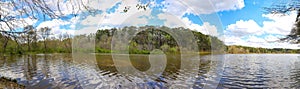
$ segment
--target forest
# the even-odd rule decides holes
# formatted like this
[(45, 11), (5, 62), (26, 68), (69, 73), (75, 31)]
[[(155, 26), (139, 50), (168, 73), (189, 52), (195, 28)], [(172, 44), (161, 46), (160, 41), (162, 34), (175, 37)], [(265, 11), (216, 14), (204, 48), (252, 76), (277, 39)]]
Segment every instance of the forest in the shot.
[[(226, 47), (224, 43), (216, 37), (205, 35), (200, 32), (193, 31), (189, 29), (180, 27), (178, 28), (171, 28), (163, 26), (161, 27), (150, 26), (136, 27), (132, 26), (128, 27), (107, 29), (100, 29), (95, 33), (88, 34), (84, 35), (78, 35), (74, 36), (70, 34), (64, 33), (58, 35), (50, 33), (51, 29), (47, 27), (39, 29), (34, 29), (30, 26), (26, 27), (26, 33), (11, 33), (12, 37), (5, 36), (4, 34), (0, 34), (0, 48), (3, 50), (0, 50), (1, 53), (12, 54), (17, 54), (40, 53), (68, 53), (72, 52), (72, 39), (80, 37), (94, 37), (96, 42), (95, 47), (96, 53), (108, 53), (112, 52), (111, 50), (112, 38), (116, 32), (121, 32), (126, 33), (122, 36), (131, 35), (137, 32), (140, 28), (145, 30), (139, 32), (134, 36), (130, 42), (129, 49), (129, 53), (134, 54), (148, 54), (155, 49), (159, 49), (167, 53), (178, 53), (179, 49), (178, 44), (172, 36), (166, 32), (159, 29), (163, 29), (171, 31), (178, 33), (192, 32), (196, 40), (192, 40), (187, 37), (182, 37), (184, 43), (188, 46), (192, 42), (197, 42), (199, 52), (209, 52), (215, 49), (219, 49), (222, 47)], [(217, 47), (211, 48), (211, 42), (215, 42), (217, 45)]]
[[(113, 43), (111, 43), (112, 41), (113, 36), (120, 36), (118, 35), (112, 35), (118, 33), (123, 33), (121, 37), (122, 39), (122, 37), (126, 38), (126, 35), (134, 35), (134, 33), (137, 33), (134, 37), (128, 39), (132, 39), (129, 43), (129, 53), (136, 54), (149, 54), (150, 52), (151, 51), (155, 49), (159, 49), (166, 53), (179, 53), (180, 49), (178, 44), (180, 43), (180, 42), (184, 44), (183, 47), (184, 48), (188, 49), (194, 41), (197, 44), (199, 52), (209, 52), (213, 50), (217, 50), (225, 47), (225, 44), (220, 40), (216, 37), (207, 35), (205, 35), (200, 32), (193, 31), (189, 29), (180, 27), (176, 28), (171, 28), (163, 26), (161, 27), (149, 26), (137, 27), (132, 26), (128, 27), (125, 27), (121, 29), (115, 29), (117, 28), (110, 29), (106, 29), (98, 30), (96, 34), (96, 52), (102, 53), (109, 52), (110, 52), (111, 44), (118, 46), (116, 47), (123, 45), (117, 45)], [(188, 33), (186, 32), (191, 32), (195, 39), (190, 39), (192, 38), (183, 34), (176, 34), (179, 33)], [(180, 40), (178, 41), (175, 40), (174, 36), (180, 37)], [(214, 42), (215, 47), (211, 47), (211, 43)], [(126, 43), (121, 40), (117, 41), (119, 42)], [(137, 32), (138, 30), (143, 30), (138, 32)]]
[(226, 52), (230, 54), (242, 54), (257, 53), (272, 53), (274, 54), (279, 53), (300, 53), (300, 50), (298, 49), (293, 49), (277, 48), (261, 48), (261, 47), (259, 48), (251, 47), (236, 45), (229, 45), (231, 46), (227, 46), (227, 48)]
[[(72, 53), (72, 39), (80, 37), (91, 37), (95, 38), (95, 53), (110, 53), (116, 51), (111, 49), (112, 44), (115, 46), (122, 46), (112, 43), (113, 36), (119, 36), (115, 33), (124, 33), (120, 35), (125, 38), (129, 35), (135, 35), (130, 39), (128, 50), (130, 54), (148, 54), (155, 49), (159, 49), (166, 53), (179, 53), (180, 51), (178, 44), (172, 35), (165, 31), (172, 31), (176, 33), (192, 32), (196, 40), (189, 39), (189, 37), (183, 36), (178, 36), (182, 38), (182, 42), (188, 46), (192, 42), (196, 42), (200, 53), (209, 53), (214, 50), (225, 48), (226, 53), (230, 53), (234, 54), (239, 53), (299, 53), (299, 50), (294, 49), (277, 49), (259, 48), (239, 46), (227, 46), (220, 40), (216, 37), (208, 35), (203, 34), (186, 28), (181, 27), (175, 28), (171, 28), (163, 26), (162, 27), (148, 26), (137, 27), (133, 26), (118, 28), (104, 29), (100, 29), (95, 33), (88, 34), (84, 35), (78, 35), (74, 36), (71, 34), (66, 33), (56, 34), (50, 34), (51, 28), (46, 27), (39, 29), (35, 29), (31, 26), (27, 26), (25, 29), (26, 33), (10, 33), (11, 37), (7, 36), (3, 34), (0, 34), (0, 53), (9, 54), (26, 54), (49, 53)], [(214, 47), (212, 47), (212, 42), (214, 42)], [(122, 40), (119, 40), (119, 43), (122, 43)]]

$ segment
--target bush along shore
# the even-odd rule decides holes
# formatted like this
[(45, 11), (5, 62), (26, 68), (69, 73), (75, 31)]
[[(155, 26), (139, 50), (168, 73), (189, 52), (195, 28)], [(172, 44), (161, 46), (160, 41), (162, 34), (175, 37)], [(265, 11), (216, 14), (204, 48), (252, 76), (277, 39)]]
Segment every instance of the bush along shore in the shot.
[(16, 79), (14, 79), (10, 78), (2, 76), (1, 78), (0, 76), (0, 88), (4, 88), (5, 89), (5, 88), (12, 89), (25, 89), (25, 86), (20, 84), (19, 85)]

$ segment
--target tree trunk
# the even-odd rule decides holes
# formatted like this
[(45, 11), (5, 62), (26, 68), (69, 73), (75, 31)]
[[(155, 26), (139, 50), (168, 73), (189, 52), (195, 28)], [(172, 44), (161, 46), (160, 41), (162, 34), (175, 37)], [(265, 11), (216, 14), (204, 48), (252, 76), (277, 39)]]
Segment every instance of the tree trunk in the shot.
[(16, 36), (12, 36), (17, 45), (17, 52), (21, 54), (21, 50), (22, 52), (23, 50), (18, 41)]
[(300, 17), (299, 19), (300, 15), (300, 8), (297, 13), (297, 15), (296, 20), (294, 26), (296, 26), (292, 28), (290, 33), (286, 39), (285, 37), (284, 40), (285, 40), (289, 38), (296, 39), (297, 39), (297, 36), (300, 35)]
[(9, 39), (9, 38), (5, 36), (4, 38), (5, 38), (4, 44), (3, 47), (3, 53), (7, 52), (6, 51), (6, 49)]
[(28, 44), (28, 51), (30, 52), (31, 51), (30, 42), (26, 43)]
[(30, 39), (28, 35), (27, 39), (28, 51), (30, 52), (31, 51), (30, 44)]
[(44, 53), (47, 52), (46, 40), (44, 40), (44, 49), (45, 49)]
[[(299, 19), (300, 15), (300, 10), (299, 8), (297, 15), (296, 20), (295, 24), (296, 22), (296, 27), (294, 29), (293, 27), (292, 34), (296, 35), (300, 35), (300, 23)], [(293, 30), (294, 30), (294, 31), (293, 32)]]

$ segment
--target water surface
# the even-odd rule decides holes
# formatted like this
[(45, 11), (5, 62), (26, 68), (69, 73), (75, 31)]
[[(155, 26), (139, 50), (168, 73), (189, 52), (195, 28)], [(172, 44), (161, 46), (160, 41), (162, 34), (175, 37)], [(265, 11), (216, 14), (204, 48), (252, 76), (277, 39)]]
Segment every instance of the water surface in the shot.
[[(181, 55), (166, 55), (167, 63), (164, 72), (158, 75), (152, 75), (140, 73), (133, 75), (130, 74), (126, 75), (118, 72), (115, 66), (111, 55), (107, 54), (95, 54), (97, 59), (93, 60), (77, 60), (73, 60), (71, 54), (40, 54), (38, 55), (6, 56), (0, 58), (0, 76), (16, 79), (19, 84), (24, 85), (28, 88), (78, 88), (76, 89), (85, 88), (161, 88), (171, 88), (175, 86), (184, 88), (189, 87), (196, 88), (194, 89), (201, 88), (205, 85), (218, 88), (300, 88), (300, 61), (299, 54), (237, 54), (215, 55), (200, 56), (199, 66), (195, 66), (192, 62), (191, 65), (184, 65), (191, 67), (188, 69), (181, 69)], [(126, 68), (132, 64), (137, 69), (141, 71), (147, 71), (151, 66), (148, 55), (130, 55), (131, 63), (123, 60), (116, 60), (122, 64), (117, 66)], [(214, 61), (209, 60), (217, 58), (223, 56), (222, 60)], [(187, 60), (192, 60), (198, 58), (190, 55)], [(216, 66), (217, 62), (224, 63), (222, 66)], [(138, 75), (144, 75), (143, 79)], [(216, 69), (220, 69), (223, 71), (216, 71)], [(215, 75), (215, 79), (210, 79)]]

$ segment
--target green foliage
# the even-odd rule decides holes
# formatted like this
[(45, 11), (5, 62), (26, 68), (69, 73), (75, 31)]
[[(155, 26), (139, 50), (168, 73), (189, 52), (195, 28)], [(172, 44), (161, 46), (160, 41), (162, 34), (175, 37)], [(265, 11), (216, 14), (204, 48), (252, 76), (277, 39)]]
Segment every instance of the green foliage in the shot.
[(150, 51), (146, 50), (139, 50), (133, 49), (135, 50), (130, 50), (129, 53), (132, 54), (150, 54)]
[[(25, 38), (16, 39), (19, 41), (23, 41), (23, 39), (27, 40), (25, 42), (16, 43), (16, 41), (14, 39), (10, 38), (6, 39), (3, 35), (0, 34), (0, 53), (11, 54), (27, 54), (44, 53), (69, 53), (72, 51), (71, 48), (71, 38), (67, 39), (68, 38), (60, 40), (54, 39), (50, 40), (44, 40), (48, 42), (45, 42), (41, 40), (39, 41), (33, 39), (35, 38), (31, 38), (31, 36), (24, 36)], [(47, 51), (44, 47), (44, 45), (47, 45)], [(26, 42), (30, 40), (30, 43)], [(29, 40), (28, 39), (27, 37), (30, 37)], [(33, 33), (31, 32), (30, 32), (31, 34)], [(26, 35), (28, 34), (23, 34)], [(5, 45), (6, 43), (6, 47)], [(45, 43), (47, 44), (44, 44)]]
[(100, 48), (96, 48), (96, 52), (99, 53), (111, 53), (113, 51), (109, 50)]
[[(149, 54), (153, 50), (157, 49), (161, 50), (165, 53), (179, 53), (179, 49), (178, 42), (175, 40), (174, 35), (181, 38), (180, 42), (184, 44), (184, 49), (188, 49), (191, 44), (196, 41), (199, 47), (198, 51), (204, 51), (209, 52), (209, 51), (218, 49), (226, 45), (216, 37), (205, 35), (199, 32), (192, 31), (192, 30), (180, 27), (178, 28), (169, 28), (164, 26), (162, 27), (149, 26), (139, 27), (130, 26), (130, 27), (106, 29), (97, 30), (96, 34), (82, 35), (74, 36), (81, 38), (92, 37), (96, 37), (96, 43), (95, 52), (100, 53), (106, 53), (126, 51), (126, 50), (115, 50), (111, 51), (111, 45), (115, 45), (117, 47), (123, 47), (124, 40), (116, 41), (119, 44), (112, 44), (112, 39), (114, 35), (118, 32), (122, 32), (121, 38), (127, 38), (131, 35), (136, 35), (130, 39), (128, 50), (130, 54)], [(72, 38), (67, 34), (63, 34), (58, 38), (54, 39), (50, 39), (50, 33), (51, 28), (41, 28), (40, 33), (36, 32), (31, 26), (26, 27), (29, 32), (19, 35), (22, 37), (18, 39), (7, 38), (7, 37), (0, 34), (0, 38), (1, 44), (0, 42), (1, 53), (17, 54), (32, 53), (68, 53), (72, 52), (71, 46), (71, 42)], [(196, 40), (191, 40), (186, 36), (182, 34), (178, 34), (172, 35), (168, 33), (185, 33), (190, 30), (194, 36)], [(212, 48), (211, 46), (211, 42), (215, 42), (216, 47)], [(91, 50), (75, 49), (76, 50), (91, 52)], [(37, 35), (42, 35), (39, 39)], [(135, 33), (139, 30), (141, 31), (136, 34)], [(7, 46), (4, 44), (7, 43)]]
[[(98, 30), (95, 36), (96, 38), (96, 47), (101, 48), (101, 50), (97, 50), (97, 52), (103, 53), (107, 53), (109, 51), (102, 51), (105, 50), (111, 50), (111, 42), (114, 35), (115, 34), (119, 33), (122, 37), (120, 38), (127, 38), (131, 39), (129, 43), (129, 48), (128, 46), (129, 53), (134, 54), (149, 54), (152, 50), (159, 49), (163, 51), (165, 53), (179, 53), (179, 48), (178, 43), (175, 39), (174, 36), (180, 37), (181, 38), (180, 42), (184, 44), (184, 48), (187, 49), (193, 42), (197, 41), (197, 45), (199, 46), (199, 51), (205, 51), (218, 50), (222, 48), (220, 47), (225, 47), (224, 43), (216, 37), (208, 36), (210, 35), (205, 35), (199, 32), (193, 31), (192, 30), (180, 27), (181, 28), (169, 28), (164, 26), (162, 27), (146, 26), (142, 27), (138, 27), (130, 26), (131, 27), (126, 27), (118, 29), (114, 28), (110, 29), (102, 29)], [(194, 36), (196, 40), (192, 40), (182, 34), (168, 34), (171, 32), (176, 33), (186, 33), (187, 31), (191, 31)], [(117, 47), (121, 47), (123, 42), (124, 43), (128, 43), (121, 40), (116, 42), (119, 44), (112, 44), (113, 45)], [(212, 48), (212, 43), (210, 42), (215, 42), (214, 45), (213, 49)], [(129, 36), (134, 35), (135, 33), (135, 37), (129, 38)], [(139, 30), (138, 34), (136, 32)], [(166, 31), (170, 31), (170, 32), (166, 32)], [(118, 50), (113, 50), (116, 51)]]
[(161, 46), (161, 49), (164, 51), (169, 51), (170, 47), (169, 45), (165, 44)]
[(227, 53), (238, 54), (253, 53), (300, 53), (300, 50), (296, 49), (292, 49), (276, 48), (271, 48), (273, 49), (267, 48), (256, 48), (252, 47), (240, 46), (233, 45), (231, 46), (227, 46)]
[(169, 49), (169, 52), (174, 53), (179, 53), (176, 47), (173, 47)]
[[(108, 29), (104, 29), (98, 30), (96, 34), (84, 35), (79, 35), (74, 37), (89, 38), (94, 37), (96, 38), (95, 53), (106, 53), (127, 51), (131, 54), (150, 54), (151, 51), (158, 49), (165, 53), (172, 54), (172, 53), (177, 54), (181, 52), (179, 48), (178, 43), (175, 39), (174, 36), (182, 37), (183, 40), (180, 40), (183, 44), (188, 45), (183, 47), (183, 49), (187, 49), (192, 42), (197, 42), (199, 53), (209, 54), (209, 52), (216, 50), (222, 49), (226, 49), (227, 53), (299, 53), (299, 50), (287, 49), (273, 49), (257, 48), (241, 46), (225, 46), (223, 42), (216, 37), (205, 35), (199, 32), (192, 31), (190, 29), (180, 28), (169, 28), (164, 26), (160, 27), (149, 26), (139, 27), (129, 26), (131, 27), (127, 27), (116, 29), (117, 28)], [(67, 34), (61, 35), (59, 39), (49, 39), (50, 34), (46, 33), (42, 33), (43, 37), (39, 39), (36, 36), (38, 35), (36, 31), (32, 31), (32, 28), (31, 31), (20, 36), (25, 38), (14, 39), (4, 35), (0, 33), (0, 53), (13, 54), (22, 54), (27, 53), (25, 54), (46, 53), (68, 53), (72, 52), (71, 44), (72, 38)], [(129, 35), (136, 35), (132, 37), (126, 50), (111, 50), (111, 46), (113, 45), (117, 47), (123, 47), (124, 40), (116, 41), (119, 44), (112, 44), (112, 38), (118, 32), (124, 32), (121, 34), (122, 38), (128, 38)], [(187, 31), (191, 31), (194, 36), (196, 40), (192, 40), (185, 36), (181, 34), (177, 34), (173, 35), (169, 34), (168, 30), (179, 33), (184, 33)], [(77, 50), (89, 52), (92, 52), (92, 50), (78, 49), (74, 49)], [(48, 30), (44, 32), (47, 32), (51, 30), (50, 28), (43, 28)], [(138, 30), (142, 30), (136, 34), (135, 34)], [(29, 28), (31, 28), (29, 25), (28, 30)]]

